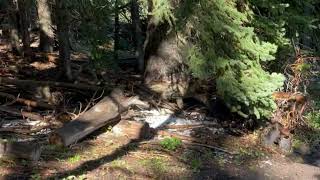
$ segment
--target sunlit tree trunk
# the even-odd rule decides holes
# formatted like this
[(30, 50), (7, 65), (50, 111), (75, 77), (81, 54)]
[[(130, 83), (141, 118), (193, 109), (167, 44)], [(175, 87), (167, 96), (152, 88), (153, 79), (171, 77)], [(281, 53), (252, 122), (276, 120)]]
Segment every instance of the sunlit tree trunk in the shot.
[(23, 49), (24, 55), (28, 56), (31, 52), (30, 44), (31, 44), (29, 28), (30, 28), (30, 14), (31, 0), (18, 0), (18, 4), (20, 19), (20, 26), (22, 37)]
[(54, 37), (54, 33), (52, 28), (51, 11), (49, 5), (49, 0), (37, 0), (37, 8), (39, 20), (40, 30), (40, 42), (39, 49), (44, 52), (52, 52), (53, 50)]
[(59, 46), (59, 64), (61, 76), (65, 74), (69, 81), (73, 79), (71, 68), (70, 51), (70, 46), (68, 36), (69, 38), (69, 18), (68, 11), (71, 9), (68, 9), (67, 5), (68, 1), (62, 0), (56, 0), (56, 10), (57, 26)]
[[(144, 75), (144, 82), (147, 87), (157, 93), (161, 94), (162, 98), (169, 99), (176, 99), (181, 104), (182, 100), (181, 98), (187, 93), (189, 84), (189, 74), (185, 62), (186, 57), (182, 50), (186, 48), (184, 43), (180, 42), (182, 38), (178, 38), (179, 35), (174, 32), (173, 31), (169, 32), (170, 27), (169, 23), (165, 22), (160, 23), (152, 16), (148, 18), (149, 20), (146, 35), (145, 45), (144, 43), (146, 65)], [(152, 12), (152, 7), (150, 4), (150, 8), (149, 12)]]

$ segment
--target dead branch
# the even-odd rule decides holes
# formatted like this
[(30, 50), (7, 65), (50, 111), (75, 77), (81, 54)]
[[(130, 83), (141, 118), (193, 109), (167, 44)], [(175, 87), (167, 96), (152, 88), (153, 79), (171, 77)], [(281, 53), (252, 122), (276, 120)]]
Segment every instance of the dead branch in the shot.
[(210, 122), (206, 122), (204, 123), (193, 124), (181, 125), (165, 125), (159, 128), (160, 129), (188, 129), (201, 127), (206, 126), (206, 127), (209, 126), (215, 126), (218, 124), (213, 122), (212, 123)]
[(16, 97), (13, 95), (6, 93), (0, 92), (0, 96), (3, 97), (7, 98), (14, 101), (15, 102), (16, 102), (27, 105), (29, 107), (37, 107), (45, 109), (54, 109), (54, 106), (51, 105), (43, 102), (31, 100), (26, 99), (18, 97)]
[(59, 87), (72, 88), (84, 90), (96, 91), (102, 89), (102, 87), (91, 85), (82, 84), (80, 83), (76, 84), (60, 82), (48, 81), (42, 81), (28, 80), (24, 80), (12, 79), (8, 78), (0, 77), (0, 84), (3, 85), (14, 85), (22, 87), (39, 86), (55, 86)]
[(22, 110), (20, 111), (16, 109), (5, 106), (0, 106), (0, 111), (1, 111), (17, 116), (19, 116), (31, 119), (32, 120), (40, 121), (44, 121), (45, 119), (44, 117), (39, 114), (31, 112), (27, 112)]

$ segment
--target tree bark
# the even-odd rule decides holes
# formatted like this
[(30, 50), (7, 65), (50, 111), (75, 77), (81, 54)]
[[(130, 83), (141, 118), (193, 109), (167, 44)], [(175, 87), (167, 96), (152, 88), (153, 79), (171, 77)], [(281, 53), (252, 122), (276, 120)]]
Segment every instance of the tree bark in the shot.
[(20, 55), (22, 54), (22, 49), (20, 45), (19, 39), (18, 22), (19, 22), (17, 16), (18, 18), (18, 7), (14, 0), (9, 0), (8, 3), (8, 8), (7, 6), (9, 17), (9, 37), (8, 37), (10, 44), (10, 49)]
[(139, 4), (137, 0), (131, 0), (131, 14), (132, 24), (134, 31), (134, 36), (133, 38), (135, 47), (136, 55), (137, 59), (138, 57), (138, 68), (141, 73), (145, 72), (144, 71), (144, 64), (145, 66), (144, 58), (143, 41), (143, 37), (141, 29), (141, 25), (139, 8)]
[(31, 44), (29, 28), (30, 28), (30, 13), (31, 1), (29, 0), (18, 0), (18, 4), (20, 19), (20, 25), (22, 37), (23, 47), (24, 56), (28, 56), (31, 54), (31, 50), (30, 45)]
[(175, 32), (167, 32), (170, 28), (169, 24), (165, 23), (155, 24), (153, 18), (150, 18), (148, 25), (146, 41), (145, 42), (145, 53), (146, 65), (144, 75), (144, 82), (147, 87), (155, 92), (165, 99), (178, 99), (183, 97), (187, 93), (189, 84), (189, 75), (185, 60), (186, 58), (184, 51), (186, 45), (182, 43)]
[(68, 1), (60, 0), (56, 0), (56, 4), (57, 8), (56, 7), (57, 27), (58, 32), (59, 50), (59, 61), (60, 75), (63, 76), (65, 75), (70, 81), (74, 79), (73, 78), (71, 67), (70, 53), (69, 34), (69, 17), (68, 12), (69, 10), (67, 4), (69, 3)]
[(40, 43), (39, 47), (41, 51), (49, 53), (53, 52), (54, 37), (54, 33), (52, 27), (51, 11), (48, 2), (49, 4), (49, 0), (37, 0), (37, 8), (39, 20), (40, 28)]
[(119, 18), (119, 0), (115, 0), (114, 19), (114, 60), (117, 61), (118, 59), (119, 44), (120, 37), (119, 34), (120, 29)]

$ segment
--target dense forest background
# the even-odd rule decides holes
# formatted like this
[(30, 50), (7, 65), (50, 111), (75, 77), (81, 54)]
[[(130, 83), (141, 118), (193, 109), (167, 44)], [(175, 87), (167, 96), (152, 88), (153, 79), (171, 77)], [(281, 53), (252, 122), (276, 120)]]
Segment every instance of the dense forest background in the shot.
[[(54, 112), (58, 113), (75, 107), (71, 100), (66, 104), (61, 98), (64, 94), (52, 92), (46, 86), (65, 86), (69, 88), (89, 90), (76, 95), (83, 98), (90, 99), (92, 89), (97, 90), (107, 87), (108, 90), (119, 87), (126, 89), (144, 90), (154, 95), (158, 100), (176, 104), (177, 109), (183, 109), (191, 98), (204, 105), (207, 109), (210, 116), (229, 119), (225, 122), (231, 126), (235, 123), (239, 126), (252, 130), (267, 126), (266, 121), (273, 125), (278, 122), (282, 128), (276, 127), (278, 135), (295, 136), (294, 142), (303, 142), (314, 143), (318, 138), (317, 132), (320, 127), (320, 101), (319, 97), (320, 83), (319, 75), (320, 33), (320, 2), (316, 0), (194, 0), (108, 0), (0, 0), (0, 14), (1, 44), (8, 50), (2, 53), (0, 76), (1, 93), (9, 93), (1, 96), (7, 98), (14, 90), (13, 97), (25, 94), (30, 85), (41, 85), (33, 95), (41, 95), (41, 102), (57, 107)], [(9, 59), (9, 53), (14, 60), (11, 66), (7, 68), (5, 58)], [(7, 84), (21, 86), (20, 90), (8, 89)], [(40, 59), (43, 66), (33, 64)], [(6, 109), (0, 111), (13, 112)], [(58, 85), (54, 82), (65, 83)], [(308, 135), (302, 132), (309, 131)]]
[[(319, 51), (319, 42), (317, 34), (319, 33), (319, 20), (318, 13), (319, 3), (315, 1), (285, 1), (281, 2), (265, 1), (233, 1), (227, 2), (221, 1), (213, 2), (191, 1), (180, 2), (160, 1), (124, 2), (86, 1), (69, 1), (55, 4), (49, 1), (29, 1), (18, 2), (2, 1), (2, 26), (9, 32), (12, 47), (20, 53), (29, 55), (32, 32), (40, 31), (40, 43), (39, 50), (45, 52), (52, 52), (58, 41), (60, 42), (61, 67), (70, 81), (74, 78), (69, 66), (70, 50), (84, 52), (89, 55), (94, 65), (93, 69), (116, 67), (120, 63), (119, 58), (124, 52), (129, 53), (138, 61), (135, 68), (141, 72), (152, 71), (147, 64), (154, 60), (150, 56), (165, 56), (163, 61), (172, 63), (174, 57), (178, 62), (187, 66), (186, 70), (193, 77), (201, 79), (213, 79), (217, 87), (217, 92), (223, 99), (231, 110), (245, 116), (254, 115), (258, 118), (269, 116), (275, 105), (271, 98), (272, 92), (283, 87), (284, 77), (282, 76), (286, 63), (297, 56), (316, 55)], [(163, 41), (176, 44), (176, 48), (171, 50), (177, 52), (156, 52), (165, 45)], [(18, 41), (18, 37), (22, 37), (23, 45), (23, 52)]]

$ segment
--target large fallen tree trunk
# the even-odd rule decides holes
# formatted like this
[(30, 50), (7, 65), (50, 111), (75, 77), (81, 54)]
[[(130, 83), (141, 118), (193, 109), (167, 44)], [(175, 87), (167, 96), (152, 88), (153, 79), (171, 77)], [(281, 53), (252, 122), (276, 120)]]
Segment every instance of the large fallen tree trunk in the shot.
[(8, 78), (0, 77), (0, 85), (14, 85), (22, 87), (39, 86), (55, 86), (68, 88), (72, 88), (86, 90), (96, 91), (100, 89), (101, 89), (101, 87), (92, 85), (88, 85), (79, 83), (77, 84), (60, 82), (48, 81), (42, 81), (28, 80), (24, 80), (12, 79)]
[(78, 141), (91, 133), (96, 130), (104, 126), (112, 124), (120, 120), (120, 114), (126, 110), (129, 106), (134, 104), (141, 105), (146, 105), (135, 97), (133, 98), (128, 98), (124, 96), (121, 90), (115, 88), (112, 92), (110, 96), (105, 97), (89, 110), (81, 115), (76, 119), (66, 124), (61, 128), (58, 129), (50, 135), (49, 140), (50, 143), (59, 145), (68, 146)]
[(40, 157), (41, 151), (41, 149), (39, 145), (31, 142), (1, 142), (0, 140), (0, 157), (3, 158), (7, 158), (5, 157), (12, 158), (21, 158), (33, 161), (38, 161)]

